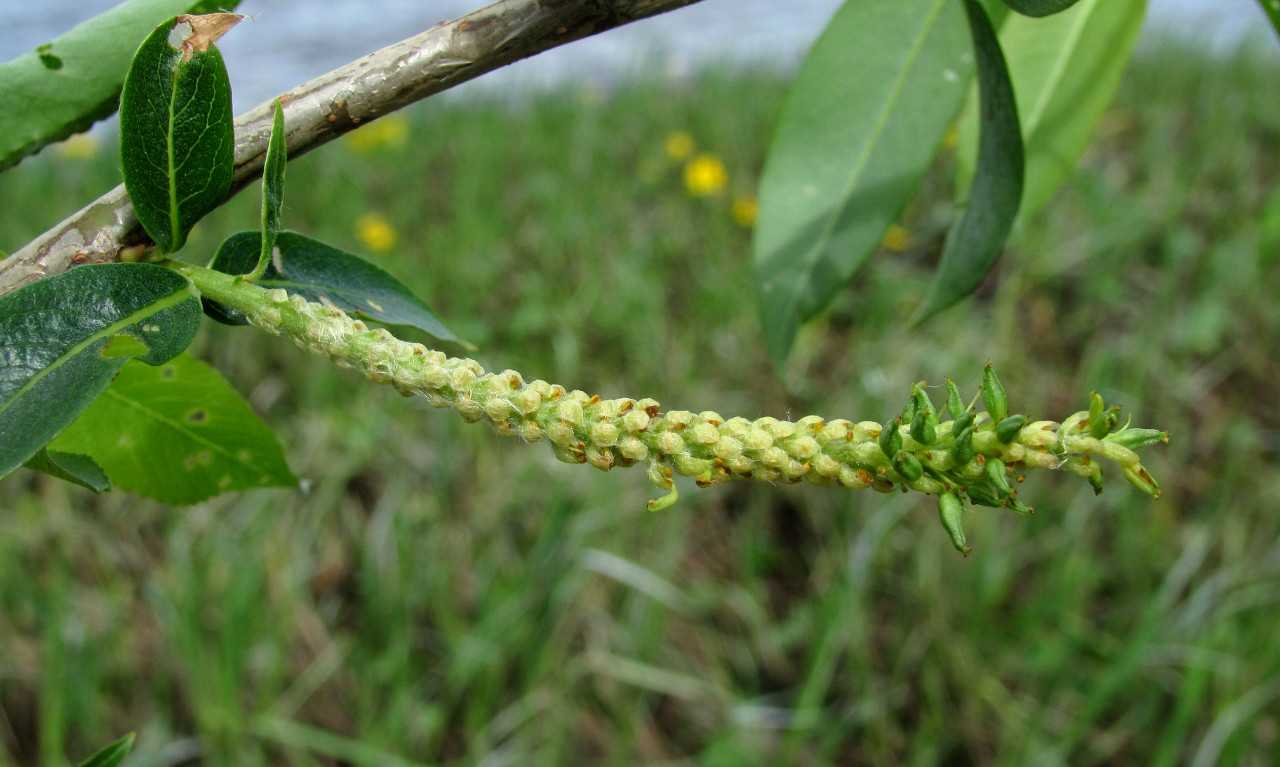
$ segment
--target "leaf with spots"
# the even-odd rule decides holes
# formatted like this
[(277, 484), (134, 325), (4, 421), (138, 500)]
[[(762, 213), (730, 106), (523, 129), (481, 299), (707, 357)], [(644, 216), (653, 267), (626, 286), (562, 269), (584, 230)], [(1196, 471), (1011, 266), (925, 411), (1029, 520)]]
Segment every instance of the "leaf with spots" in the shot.
[(896, 2), (845, 2), (809, 53), (789, 93), (768, 152), (760, 186), (760, 214), (754, 242), (754, 276), (766, 343), (776, 368), (787, 360), (800, 324), (818, 315), (855, 275), (916, 192), (966, 94), (974, 68), (962, 10), (956, 0), (900, 0)]
[[(254, 283), (265, 288), (279, 288), (311, 300), (331, 304), (343, 310), (381, 323), (414, 327), (438, 339), (474, 348), (449, 330), (424, 302), (392, 275), (371, 263), (312, 238), (293, 232), (279, 232), (270, 264), (262, 277)], [(261, 249), (261, 234), (255, 230), (235, 233), (222, 243), (209, 267), (227, 274), (244, 274), (254, 269)], [(229, 325), (245, 325), (247, 321), (242, 313), (205, 299), (205, 312), (214, 319)]]
[(213, 42), (240, 18), (232, 14), (211, 14), (198, 16), (180, 15), (158, 26), (138, 49), (124, 81), (120, 102), (120, 145), (124, 184), (140, 224), (164, 253), (181, 249), (194, 222), (223, 202), (230, 190), (234, 167), (234, 128), (229, 79), (221, 55)]
[(180, 355), (159, 367), (127, 363), (108, 389), (53, 441), (51, 448), (89, 455), (103, 467), (117, 487), (167, 503), (191, 504), (228, 491), (274, 486), (294, 486), (298, 481), (288, 468), (280, 446), (270, 428), (260, 420), (241, 396), (213, 368), (189, 355)]
[(204, 13), (211, 10), (234, 8), (239, 0), (128, 0), (22, 55), (0, 65), (0, 172), (49, 144), (90, 128), (92, 124), (113, 114), (117, 110), (121, 86), (138, 42), (163, 20), (179, 13)]
[(200, 324), (200, 304), (195, 289), (186, 278), (169, 269), (151, 264), (105, 264), (83, 266), (32, 284), (0, 298), (0, 478), (8, 474), (32, 457), (106, 388), (126, 361), (135, 357), (155, 366), (167, 361), (187, 348)]

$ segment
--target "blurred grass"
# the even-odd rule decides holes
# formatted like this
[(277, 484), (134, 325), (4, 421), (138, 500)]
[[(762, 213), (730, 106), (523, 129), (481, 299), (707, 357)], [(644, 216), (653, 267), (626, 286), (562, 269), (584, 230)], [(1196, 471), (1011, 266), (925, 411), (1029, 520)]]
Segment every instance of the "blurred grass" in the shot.
[[(1272, 764), (1280, 736), (1279, 396), (1280, 111), (1272, 66), (1248, 57), (1209, 63), (1168, 47), (1135, 63), (1079, 174), (1022, 234), (980, 295), (916, 333), (904, 327), (927, 283), (948, 216), (946, 160), (904, 223), (912, 235), (905, 250), (880, 254), (826, 317), (803, 332), (785, 387), (769, 372), (751, 295), (749, 233), (730, 216), (734, 196), (750, 196), (785, 85), (768, 75), (710, 73), (691, 83), (634, 84), (609, 95), (585, 89), (523, 103), (444, 101), (290, 164), (285, 224), (359, 253), (388, 240), (367, 227), (382, 220), (397, 244), (376, 259), (419, 291), (458, 333), (480, 345), (482, 362), (611, 396), (654, 396), (668, 406), (750, 416), (807, 413), (880, 420), (902, 403), (911, 381), (951, 376), (972, 391), (985, 358), (995, 360), (1017, 409), (1058, 418), (1082, 406), (1092, 388), (1125, 405), (1139, 424), (1171, 429), (1174, 441), (1146, 459), (1166, 490), (1155, 503), (1114, 477), (1099, 498), (1074, 476), (1031, 477), (1036, 516), (975, 515), (968, 560), (951, 551), (928, 500), (806, 487), (733, 486), (686, 492), (672, 512), (644, 512), (653, 491), (640, 471), (605, 474), (557, 463), (547, 449), (502, 439), (247, 330), (209, 326), (196, 345), (276, 427), (307, 492), (258, 492), (175, 510), (117, 493), (97, 496), (24, 472), (0, 486), (0, 765), (61, 765), (132, 729), (142, 731), (133, 765), (648, 764), (756, 765), (795, 764)], [(13, 250), (118, 180), (115, 158), (78, 149), (41, 156), (0, 178), (0, 248)], [(726, 165), (725, 192), (692, 199), (664, 145), (680, 130)], [(254, 189), (201, 223), (187, 250), (202, 260), (224, 236), (257, 220)]]

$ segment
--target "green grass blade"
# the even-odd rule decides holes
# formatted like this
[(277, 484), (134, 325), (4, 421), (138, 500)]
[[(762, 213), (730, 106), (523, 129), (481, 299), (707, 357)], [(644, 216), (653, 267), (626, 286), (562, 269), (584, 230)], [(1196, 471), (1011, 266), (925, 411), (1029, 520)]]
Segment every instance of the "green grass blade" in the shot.
[[(1117, 89), (1139, 33), (1145, 13), (1146, 0), (1084, 0), (1070, 10), (1052, 18), (1036, 20), (1014, 15), (1000, 29), (1000, 42), (1007, 61), (1018, 103), (1026, 157), (1026, 178), (1018, 219), (1023, 222), (1047, 203), (1070, 176), (1088, 144), (1105, 109)], [(958, 186), (964, 190), (971, 184), (977, 163), (978, 129), (978, 102), (976, 90), (971, 95), (958, 129), (957, 172)]]
[(929, 294), (912, 321), (917, 325), (952, 305), (974, 290), (994, 264), (1016, 217), (1023, 188), (1024, 168), (1023, 146), (1015, 99), (1007, 68), (995, 33), (981, 6), (973, 0), (965, 0), (977, 63), (982, 116), (978, 169), (967, 205), (958, 221), (949, 233)]
[[(382, 269), (358, 257), (301, 234), (286, 231), (279, 234), (276, 243), (279, 258), (271, 258), (263, 274), (254, 283), (265, 288), (279, 288), (314, 301), (326, 301), (339, 308), (385, 324), (415, 327), (438, 339), (470, 347), (468, 343), (452, 332), (427, 305), (398, 280)], [(210, 265), (211, 269), (228, 274), (242, 274), (248, 272), (262, 251), (259, 232), (247, 231), (232, 235), (223, 242)], [(243, 314), (206, 299), (205, 310), (212, 318), (226, 324), (239, 325), (248, 324)]]
[(195, 17), (181, 16), (161, 24), (139, 47), (124, 82), (121, 98), (121, 160), (125, 186), (141, 225), (164, 253), (181, 249), (193, 224), (225, 199), (230, 189), (234, 167), (234, 129), (229, 81), (224, 63), (213, 41), (226, 30), (227, 19), (238, 18), (228, 14)]
[(1078, 0), (1005, 0), (1006, 4), (1016, 12), (1028, 17), (1044, 17), (1067, 10), (1075, 4)]
[(297, 483), (270, 428), (262, 422), (243, 399), (213, 368), (189, 355), (180, 355), (158, 367), (127, 363), (104, 393), (52, 442), (53, 448), (90, 455), (103, 466), (117, 487), (167, 503), (191, 504), (227, 491), (274, 486), (292, 486)]
[(79, 767), (117, 767), (121, 764), (131, 751), (135, 740), (135, 735), (130, 733), (119, 740), (101, 749), (79, 765)]
[(864, 263), (915, 192), (964, 96), (972, 71), (960, 8), (953, 0), (905, 0), (889, 4), (853, 1), (843, 5), (809, 54), (790, 92), (770, 148), (760, 186), (760, 214), (754, 246), (755, 283), (766, 341), (776, 367), (787, 360), (799, 323), (818, 315)]
[(98, 396), (128, 359), (135, 356), (153, 365), (166, 362), (187, 347), (200, 324), (200, 302), (189, 281), (174, 271), (150, 264), (108, 264), (83, 266), (33, 284), (0, 299), (0, 478), (22, 465)]
[(116, 112), (122, 83), (138, 41), (164, 19), (182, 13), (203, 13), (220, 7), (232, 9), (239, 1), (218, 2), (182, 0), (131, 0), (79, 25), (59, 37), (0, 66), (0, 172), (8, 168), (47, 145), (89, 128), (95, 122)]
[(262, 193), (262, 230), (260, 254), (257, 264), (249, 275), (249, 279), (254, 280), (259, 279), (264, 273), (269, 263), (279, 233), (283, 201), (285, 168), (287, 155), (282, 104), (277, 100), (275, 104), (272, 129), (264, 166)]

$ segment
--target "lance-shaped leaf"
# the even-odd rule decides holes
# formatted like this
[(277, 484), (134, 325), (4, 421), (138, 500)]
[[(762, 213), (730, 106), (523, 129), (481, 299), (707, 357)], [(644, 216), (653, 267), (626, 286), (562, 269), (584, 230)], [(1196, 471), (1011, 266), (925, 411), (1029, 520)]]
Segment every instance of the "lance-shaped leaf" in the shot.
[[(1026, 158), (1025, 184), (1017, 221), (1023, 222), (1047, 203), (1074, 170), (1120, 81), (1121, 75), (1135, 44), (1145, 15), (1146, 0), (1084, 0), (1065, 13), (1044, 20), (1013, 16), (1000, 29), (999, 37), (1017, 97)], [(962, 190), (970, 185), (977, 165), (979, 96), (973, 91), (958, 128), (957, 181)]]
[(23, 464), (25, 468), (32, 469), (86, 488), (96, 493), (104, 492), (111, 489), (111, 482), (101, 466), (89, 456), (53, 450), (42, 449)]
[(280, 228), (284, 189), (284, 179), (287, 154), (282, 104), (275, 100), (273, 123), (264, 165), (262, 188), (262, 232), (259, 259), (249, 276), (250, 280), (257, 280), (264, 274), (270, 262)]
[(229, 80), (222, 58), (213, 42), (241, 17), (230, 14), (212, 14), (201, 16), (179, 16), (160, 25), (138, 48), (124, 83), (121, 98), (121, 159), (125, 186), (140, 223), (163, 252), (174, 252), (182, 246), (193, 224), (225, 199), (230, 189), (234, 166), (234, 130)]
[(760, 188), (761, 211), (754, 246), (754, 273), (765, 337), (773, 362), (780, 367), (788, 355), (799, 324), (821, 312), (875, 249), (917, 189), (963, 99), (972, 71), (962, 14), (955, 0), (902, 0), (887, 2), (849, 1), (838, 12), (810, 52), (788, 96), (765, 165)]
[[(430, 308), (394, 277), (373, 264), (314, 239), (294, 232), (285, 231), (279, 234), (270, 265), (256, 284), (266, 288), (280, 288), (313, 301), (327, 302), (341, 309), (382, 323), (415, 327), (438, 339), (470, 346), (445, 326)], [(210, 265), (212, 269), (230, 274), (244, 274), (253, 268), (260, 251), (260, 233), (252, 231), (235, 233), (223, 242)], [(208, 315), (224, 324), (243, 325), (248, 322), (242, 313), (205, 299), (205, 310)]]
[(132, 749), (135, 738), (134, 734), (130, 733), (119, 740), (101, 749), (79, 765), (79, 767), (118, 767), (128, 755)]
[(977, 64), (980, 99), (980, 139), (978, 168), (968, 200), (960, 218), (949, 232), (929, 294), (915, 316), (912, 324), (918, 324), (952, 305), (975, 289), (994, 264), (1016, 217), (1022, 192), (1024, 172), (1024, 154), (1015, 99), (1007, 68), (995, 33), (981, 5), (974, 0), (963, 0), (969, 20)]
[(227, 491), (273, 486), (292, 486), (297, 483), (272, 432), (241, 397), (213, 368), (189, 355), (181, 355), (156, 368), (135, 363), (125, 365), (106, 391), (51, 443), (51, 448), (90, 455), (105, 469), (117, 487), (168, 503), (188, 505)]
[(200, 306), (197, 293), (186, 278), (169, 269), (149, 264), (105, 264), (82, 266), (35, 283), (0, 298), (0, 478), (27, 461), (101, 393), (128, 358), (134, 356), (153, 365), (163, 363), (187, 348), (200, 323)]
[(222, 8), (232, 9), (239, 1), (129, 0), (19, 57), (0, 65), (0, 172), (47, 145), (89, 128), (94, 122), (112, 115), (118, 106), (121, 86), (138, 42), (161, 21), (181, 13), (204, 13)]
[(1005, 0), (1006, 4), (1019, 14), (1030, 17), (1045, 17), (1066, 10), (1075, 4), (1079, 0)]

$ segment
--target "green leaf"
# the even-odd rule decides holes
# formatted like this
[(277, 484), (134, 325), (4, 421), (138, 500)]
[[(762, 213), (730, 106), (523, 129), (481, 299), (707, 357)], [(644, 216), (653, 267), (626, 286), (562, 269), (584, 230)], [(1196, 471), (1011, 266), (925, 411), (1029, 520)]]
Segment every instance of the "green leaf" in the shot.
[(101, 467), (90, 456), (42, 449), (23, 464), (27, 468), (82, 486), (96, 493), (104, 492), (111, 489), (111, 482)]
[[(1057, 16), (1041, 20), (1012, 16), (1000, 30), (1000, 43), (1006, 57), (1018, 103), (1026, 158), (1026, 180), (1017, 222), (1022, 223), (1047, 203), (1073, 172), (1115, 91), (1140, 32), (1147, 0), (1083, 0), (1076, 7)], [(978, 127), (978, 95), (972, 91), (958, 130), (957, 175), (960, 188), (966, 188), (972, 180), (977, 161)]]
[[(438, 339), (470, 346), (445, 326), (431, 310), (405, 286), (387, 272), (355, 256), (301, 234), (285, 231), (278, 235), (275, 254), (262, 278), (254, 283), (265, 288), (280, 288), (313, 301), (327, 302), (341, 309), (382, 323), (415, 327)], [(252, 268), (260, 252), (260, 233), (252, 231), (235, 233), (222, 242), (209, 268), (229, 274), (244, 274)], [(243, 325), (247, 322), (242, 313), (205, 299), (205, 310), (214, 320), (233, 325)]]
[(789, 354), (799, 324), (819, 314), (863, 264), (916, 191), (962, 101), (973, 69), (961, 12), (955, 0), (902, 0), (898, 2), (849, 1), (840, 9), (808, 55), (786, 101), (766, 161), (760, 188), (760, 213), (754, 246), (755, 281), (766, 341), (774, 364), (780, 368)]
[(1074, 5), (1079, 0), (1005, 0), (1006, 4), (1016, 12), (1028, 17), (1044, 17), (1064, 11)]
[(117, 487), (167, 503), (191, 504), (227, 491), (273, 486), (293, 486), (297, 483), (272, 432), (241, 397), (213, 368), (189, 355), (181, 355), (156, 368), (131, 362), (123, 367), (111, 386), (53, 441), (53, 448), (90, 455), (103, 466)]
[(82, 266), (31, 284), (0, 299), (0, 477), (6, 476), (31, 457), (106, 388), (114, 375), (132, 355), (153, 365), (161, 364), (187, 348), (200, 324), (200, 305), (196, 291), (187, 279), (171, 270), (151, 264), (106, 264)]
[(1280, 34), (1280, 5), (1278, 5), (1272, 0), (1259, 0), (1259, 2), (1277, 33)]
[(131, 0), (81, 24), (51, 42), (0, 65), (0, 172), (49, 144), (89, 128), (95, 122), (116, 112), (122, 83), (138, 40), (148, 34), (159, 22), (180, 13), (204, 13), (222, 6), (233, 8), (239, 0), (193, 2), (189, 0)]
[(125, 186), (141, 225), (164, 253), (181, 249), (193, 224), (225, 199), (231, 187), (234, 165), (234, 130), (229, 80), (220, 53), (212, 42), (226, 30), (223, 17), (238, 18), (227, 13), (202, 16), (181, 16), (163, 23), (138, 47), (121, 93), (121, 159)]
[(79, 765), (79, 767), (118, 767), (128, 755), (132, 749), (134, 743), (135, 735), (130, 733), (119, 740), (105, 747), (97, 752)]
[(948, 235), (938, 269), (927, 297), (912, 322), (917, 325), (949, 307), (974, 290), (994, 264), (1016, 217), (1022, 192), (1024, 173), (1023, 147), (1014, 93), (999, 43), (982, 7), (974, 0), (963, 0), (969, 19), (978, 72), (981, 112), (980, 144), (978, 168), (966, 207)]
[(287, 154), (282, 106), (278, 99), (275, 104), (272, 130), (264, 165), (262, 192), (262, 233), (259, 260), (249, 276), (250, 280), (257, 280), (263, 275), (270, 261), (279, 232), (284, 189), (284, 179)]

